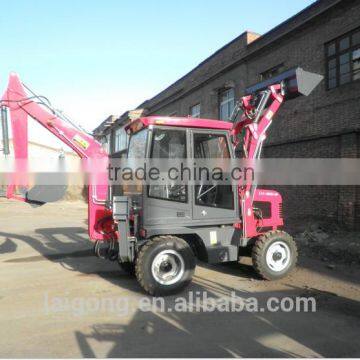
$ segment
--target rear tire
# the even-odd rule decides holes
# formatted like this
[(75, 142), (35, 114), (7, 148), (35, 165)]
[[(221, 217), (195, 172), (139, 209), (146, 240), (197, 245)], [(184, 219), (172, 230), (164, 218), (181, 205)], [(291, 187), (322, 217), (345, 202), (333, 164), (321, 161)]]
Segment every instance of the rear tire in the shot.
[(263, 278), (267, 280), (277, 280), (285, 277), (293, 270), (296, 265), (298, 255), (296, 243), (290, 235), (283, 231), (275, 230), (276, 231), (271, 231), (260, 236), (256, 241), (253, 247), (252, 254), (253, 265), (257, 273)]
[(136, 260), (135, 273), (138, 281), (144, 290), (151, 295), (161, 296), (173, 294), (181, 290), (189, 284), (192, 278), (195, 269), (196, 263), (194, 254), (192, 250), (185, 240), (171, 235), (165, 236), (158, 236), (147, 241), (142, 247), (139, 252)]

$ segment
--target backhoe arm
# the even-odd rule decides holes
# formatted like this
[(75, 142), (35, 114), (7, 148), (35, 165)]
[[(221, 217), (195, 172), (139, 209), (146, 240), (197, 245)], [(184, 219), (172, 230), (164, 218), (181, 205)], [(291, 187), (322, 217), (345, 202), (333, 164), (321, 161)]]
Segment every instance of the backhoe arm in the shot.
[[(105, 203), (107, 196), (107, 185), (106, 168), (108, 159), (108, 155), (99, 142), (50, 106), (50, 105), (44, 98), (33, 93), (29, 94), (29, 90), (22, 83), (17, 75), (13, 73), (10, 74), (8, 86), (1, 100), (1, 108), (8, 107), (10, 114), (11, 127), (13, 136), (13, 142), (15, 162), (15, 173), (7, 189), (7, 197), (16, 199), (27, 202), (28, 200), (26, 196), (19, 196), (15, 194), (15, 184), (27, 187), (28, 183), (26, 177), (19, 182), (16, 178), (16, 173), (27, 174), (28, 144), (28, 115), (35, 120), (78, 154), (80, 158), (90, 160), (86, 164), (91, 167), (87, 169), (90, 173), (90, 179), (88, 189), (88, 197), (89, 235), (92, 240), (98, 240), (109, 239), (110, 235), (109, 230), (105, 231), (105, 228), (111, 228), (111, 212), (105, 208)], [(95, 170), (96, 175), (92, 176), (91, 172), (92, 160), (96, 160), (96, 164), (102, 164), (104, 167), (103, 171)]]

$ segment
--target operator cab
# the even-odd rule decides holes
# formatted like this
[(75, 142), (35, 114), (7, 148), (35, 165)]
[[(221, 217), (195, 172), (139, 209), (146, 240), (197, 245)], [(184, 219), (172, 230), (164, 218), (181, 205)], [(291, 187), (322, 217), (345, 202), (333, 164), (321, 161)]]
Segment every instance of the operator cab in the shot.
[[(155, 166), (162, 163), (174, 164), (172, 178), (177, 175), (177, 181), (171, 181), (167, 183), (151, 183), (137, 188), (142, 195), (142, 219), (144, 228), (167, 225), (175, 223), (180, 226), (221, 225), (227, 224), (231, 225), (239, 221), (238, 198), (236, 186), (232, 185), (230, 179), (228, 184), (220, 183), (211, 179), (205, 182), (194, 178), (196, 162), (200, 163), (211, 172), (214, 166), (212, 160), (219, 159), (229, 160), (234, 157), (233, 150), (230, 142), (229, 133), (232, 124), (226, 122), (202, 119), (149, 117), (139, 119), (129, 125), (128, 129), (131, 133), (128, 151), (128, 161), (135, 158), (146, 159), (151, 164)], [(190, 176), (193, 181), (188, 181)], [(134, 192), (129, 196), (134, 196)]]

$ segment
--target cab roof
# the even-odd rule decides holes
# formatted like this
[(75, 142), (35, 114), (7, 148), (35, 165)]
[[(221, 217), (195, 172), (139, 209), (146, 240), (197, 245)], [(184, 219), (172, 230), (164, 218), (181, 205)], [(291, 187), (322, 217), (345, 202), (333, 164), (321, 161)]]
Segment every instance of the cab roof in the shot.
[(221, 130), (225, 130), (230, 131), (233, 127), (233, 123), (217, 120), (208, 119), (185, 117), (174, 117), (152, 116), (147, 117), (143, 117), (135, 120), (126, 126), (126, 131), (135, 132), (145, 127), (152, 125), (172, 126), (176, 127), (195, 128), (214, 129)]

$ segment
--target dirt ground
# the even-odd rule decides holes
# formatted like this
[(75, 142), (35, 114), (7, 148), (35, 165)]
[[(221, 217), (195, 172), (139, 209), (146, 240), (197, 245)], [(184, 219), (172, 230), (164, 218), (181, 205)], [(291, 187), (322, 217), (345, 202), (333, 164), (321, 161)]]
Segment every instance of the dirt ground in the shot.
[[(237, 264), (210, 266), (203, 264), (198, 265), (192, 284), (178, 296), (188, 297), (189, 293), (204, 294), (215, 300), (228, 298), (234, 294), (239, 298), (255, 297), (263, 305), (271, 297), (294, 299), (298, 296), (313, 297), (316, 301), (316, 312), (271, 312), (266, 309), (262, 312), (221, 312), (189, 311), (185, 312), (157, 311), (141, 311), (137, 304), (144, 299), (152, 300), (142, 292), (135, 279), (121, 271), (117, 264), (98, 259), (92, 255), (92, 246), (86, 235), (86, 205), (81, 202), (54, 203), (36, 209), (22, 203), (0, 200), (0, 357), (232, 357), (360, 357), (360, 345), (358, 338), (360, 331), (360, 269), (358, 263), (323, 259), (315, 251), (311, 257), (304, 251), (296, 271), (286, 279), (275, 282), (261, 281), (253, 271), (249, 259)], [(109, 306), (99, 309), (96, 302), (104, 299), (117, 300), (117, 304), (131, 304), (131, 309)], [(173, 296), (165, 299), (166, 309), (172, 308), (177, 298)], [(301, 242), (310, 241), (306, 234)], [(84, 310), (85, 300), (87, 305), (96, 304)]]

